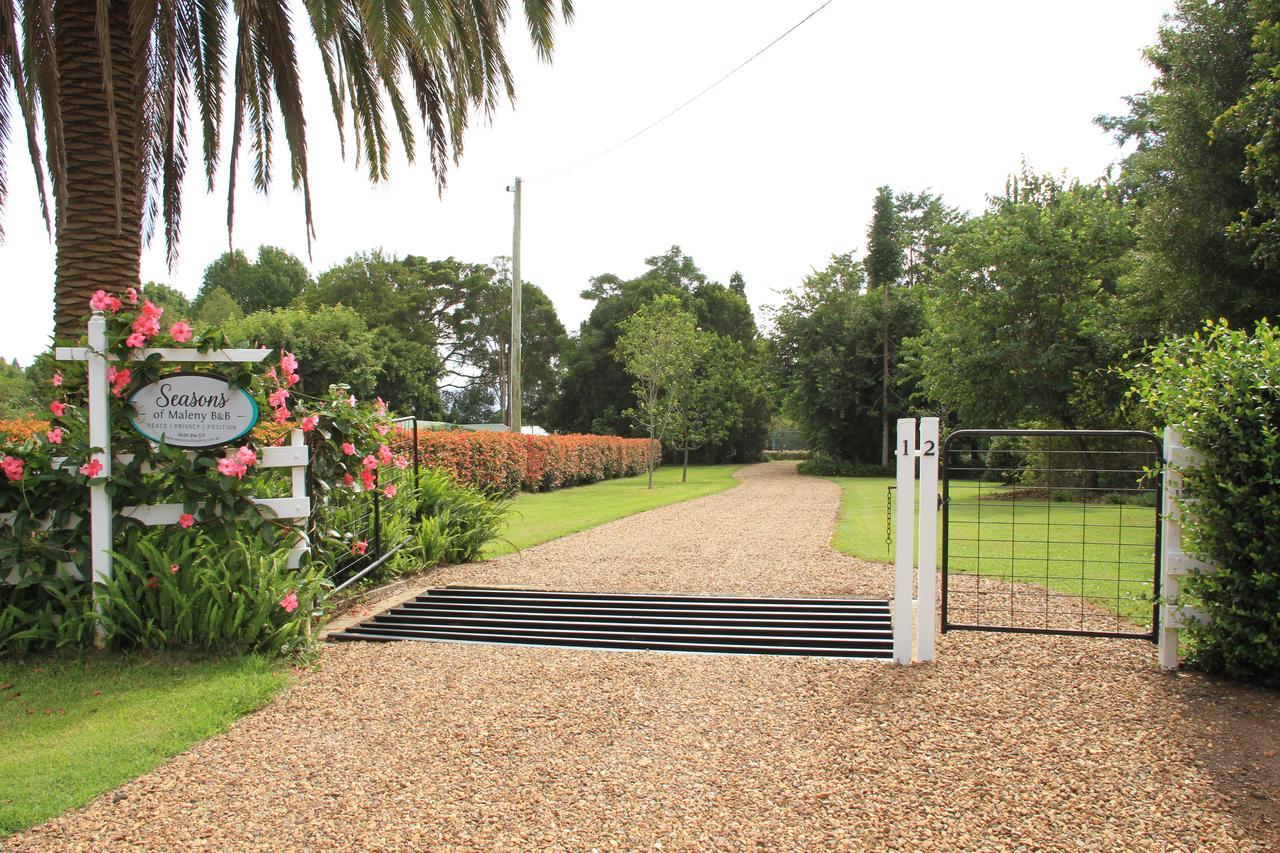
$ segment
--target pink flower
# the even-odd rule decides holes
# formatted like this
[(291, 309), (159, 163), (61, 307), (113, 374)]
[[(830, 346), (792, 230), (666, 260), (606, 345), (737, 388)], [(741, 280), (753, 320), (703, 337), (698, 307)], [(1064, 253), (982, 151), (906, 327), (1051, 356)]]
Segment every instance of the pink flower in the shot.
[(171, 574), (176, 574), (179, 572), (180, 568), (179, 564), (171, 564), (170, 569)]
[(283, 352), (280, 361), (281, 370), (286, 374), (295, 373), (299, 366), (296, 356), (292, 353), (288, 352)]
[(377, 467), (378, 463), (378, 459), (371, 454), (370, 455), (366, 455), (362, 461), (362, 465), (365, 471), (370, 471)]
[(49, 430), (45, 435), (50, 444), (61, 444), (63, 437), (64, 430), (60, 427)]
[(268, 378), (273, 380), (277, 379), (277, 374), (276, 369), (274, 366), (269, 369), (265, 375)]
[(386, 424), (378, 424), (375, 428), (380, 435), (385, 436), (391, 429), (390, 425)]
[(407, 468), (409, 461), (405, 455), (401, 454), (396, 456), (394, 460), (395, 466), (399, 469), (403, 469)]
[(62, 417), (65, 413), (67, 407), (65, 403), (55, 400), (50, 405), (50, 412), (56, 417)]
[(55, 371), (51, 379), (51, 383), (53, 387), (58, 387), (62, 385), (64, 380), (63, 376), (60, 371)]
[(393, 498), (397, 493), (398, 489), (394, 484), (390, 484), (383, 488), (383, 494), (388, 498)]
[(298, 601), (296, 592), (290, 591), (287, 595), (282, 598), (279, 605), (284, 609), (286, 613), (293, 613), (298, 607)]
[(127, 368), (118, 369), (112, 368), (108, 368), (108, 378), (112, 383), (112, 392), (114, 396), (121, 397), (124, 388), (128, 385), (131, 380), (131, 370)]
[(312, 431), (318, 424), (318, 416), (313, 415), (305, 417), (301, 420), (301, 427), (304, 432)]
[(251, 467), (255, 465), (258, 460), (256, 452), (247, 445), (238, 449), (235, 454), (236, 461), (247, 467)]
[(193, 335), (193, 331), (189, 324), (184, 321), (180, 321), (170, 326), (169, 333), (174, 340), (180, 343), (184, 343), (189, 341)]
[(274, 408), (279, 409), (286, 405), (286, 399), (290, 396), (290, 392), (283, 388), (279, 388), (270, 394), (268, 398), (268, 403)]
[(238, 479), (242, 479), (244, 475), (247, 471), (247, 467), (233, 458), (225, 457), (217, 461), (218, 472), (226, 476), (234, 476)]
[(148, 580), (147, 584), (147, 588), (154, 589), (158, 588), (158, 578), (154, 576), (150, 576)]
[(93, 311), (103, 311), (114, 312), (120, 309), (122, 304), (118, 298), (107, 293), (100, 289), (93, 294), (90, 300), (90, 306)]
[(377, 453), (379, 461), (385, 464), (390, 464), (393, 460), (394, 457), (392, 452), (387, 445), (383, 444), (379, 446)]
[(290, 413), (288, 409), (284, 407), (275, 409), (274, 418), (277, 423), (284, 423), (289, 419)]
[(300, 380), (300, 376), (296, 373), (290, 373), (286, 378), (286, 382), (289, 387), (296, 385)]
[(374, 408), (376, 413), (380, 415), (385, 415), (387, 411), (387, 403), (377, 396)]
[(341, 446), (342, 452), (346, 455), (353, 455), (356, 453), (356, 449), (351, 442), (344, 442)]
[(367, 540), (360, 540), (352, 543), (351, 550), (351, 554), (358, 554), (362, 555), (366, 553), (368, 549), (368, 544)]
[(344, 473), (342, 481), (344, 485), (350, 487), (354, 485), (354, 479), (350, 473)]
[(374, 487), (374, 477), (370, 470), (365, 470), (361, 472), (361, 479), (365, 490), (370, 492)]
[(195, 524), (195, 519), (193, 515), (189, 513), (185, 513), (179, 518), (178, 525), (184, 529), (188, 529)]
[(155, 306), (148, 299), (143, 306), (142, 313), (131, 325), (132, 330), (147, 337), (157, 335), (159, 331), (159, 318), (163, 313), (163, 309)]
[(159, 319), (164, 314), (164, 309), (154, 304), (148, 299), (146, 299), (141, 310), (142, 317), (150, 319), (154, 321)]
[(17, 481), (22, 479), (25, 465), (24, 461), (19, 458), (6, 455), (0, 462), (0, 467), (9, 481)]
[(357, 401), (354, 395), (350, 395), (347, 401), (348, 405), (353, 408), (357, 405)]
[(126, 292), (127, 298), (130, 304), (136, 305), (138, 301), (138, 292), (134, 287), (129, 287)]
[(127, 347), (136, 348), (142, 348), (146, 343), (146, 337), (139, 332), (134, 332), (127, 337), (125, 342)]
[(92, 459), (78, 468), (79, 473), (88, 477), (91, 479), (99, 476), (104, 468), (102, 462), (97, 459)]

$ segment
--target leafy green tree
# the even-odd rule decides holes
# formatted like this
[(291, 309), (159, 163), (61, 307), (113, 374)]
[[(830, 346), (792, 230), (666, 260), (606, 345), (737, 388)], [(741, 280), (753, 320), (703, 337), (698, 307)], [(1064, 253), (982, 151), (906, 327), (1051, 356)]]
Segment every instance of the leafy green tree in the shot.
[(595, 302), (591, 315), (581, 324), (577, 337), (570, 340), (563, 357), (564, 373), (550, 425), (559, 431), (632, 434), (633, 425), (624, 413), (632, 404), (631, 381), (614, 356), (622, 322), (645, 305), (664, 294), (677, 298), (702, 330), (727, 337), (741, 344), (744, 352), (743, 369), (753, 371), (753, 402), (745, 405), (742, 419), (727, 425), (727, 436), (704, 447), (701, 456), (707, 462), (757, 458), (768, 424), (770, 401), (760, 388), (759, 336), (749, 304), (735, 289), (708, 280), (690, 257), (674, 246), (664, 254), (645, 259), (649, 270), (638, 278), (626, 280), (611, 274), (596, 276), (581, 297)]
[[(1273, 272), (1280, 270), (1280, 130), (1275, 119), (1280, 112), (1280, 3), (1275, 0), (1255, 0), (1255, 13), (1260, 19), (1253, 40), (1252, 83), (1238, 102), (1218, 117), (1213, 133), (1245, 140), (1245, 165), (1242, 176), (1255, 195), (1254, 205), (1240, 213), (1240, 220), (1229, 226), (1228, 232), (1250, 246), (1255, 266)], [(1270, 305), (1271, 310), (1280, 302), (1280, 287), (1273, 278)]]
[[(471, 301), (471, 313), (457, 324), (457, 336), (462, 345), (460, 357), (468, 369), (467, 385), (482, 385), (488, 397), (499, 402), (501, 422), (509, 424), (509, 375), (511, 316), (511, 277), (509, 259), (502, 257), (495, 259), (491, 275)], [(566, 332), (550, 299), (537, 285), (524, 281), (522, 285), (522, 386), (523, 422), (537, 424), (547, 423), (558, 391), (561, 357), (567, 342)]]
[(438, 418), (445, 414), (439, 386), (451, 377), (463, 377), (466, 385), (465, 356), (469, 347), (464, 328), (474, 322), (494, 271), (485, 265), (465, 263), (451, 258), (435, 262), (419, 256), (396, 258), (375, 252), (357, 255), (321, 274), (315, 286), (304, 295), (303, 303), (310, 307), (341, 305), (354, 309), (374, 333), (374, 349), (379, 367), (377, 393), (401, 411), (416, 413), (419, 417)]
[(902, 283), (909, 288), (928, 287), (938, 270), (941, 257), (945, 254), (955, 230), (966, 218), (962, 212), (944, 202), (942, 198), (928, 191), (917, 193), (902, 193), (895, 198), (900, 225), (903, 254)]
[(293, 391), (315, 397), (327, 396), (329, 385), (347, 385), (356, 396), (366, 398), (375, 393), (379, 362), (376, 354), (375, 337), (357, 312), (346, 306), (321, 306), (317, 308), (293, 307), (257, 312), (229, 325), (226, 331), (229, 339), (242, 340), (250, 344), (294, 352), (301, 364), (301, 381)]
[(1068, 183), (1026, 172), (1010, 180), (1005, 196), (992, 199), (986, 214), (968, 221), (943, 259), (926, 306), (926, 330), (921, 342), (923, 382), (928, 395), (958, 413), (962, 422), (975, 426), (1014, 427), (1038, 423), (1073, 429), (1109, 423), (1115, 416), (1121, 390), (1106, 369), (1119, 362), (1130, 342), (1116, 333), (1116, 293), (1119, 280), (1130, 268), (1134, 234), (1128, 211), (1110, 195), (1108, 184)]
[(17, 361), (9, 362), (0, 357), (0, 419), (25, 417), (37, 409), (37, 402), (26, 373)]
[[(1151, 89), (1128, 99), (1128, 115), (1099, 117), (1100, 125), (1114, 132), (1118, 143), (1136, 143), (1136, 149), (1124, 159), (1120, 186), (1138, 211), (1138, 263), (1122, 289), (1124, 308), (1120, 313), (1136, 337), (1157, 338), (1167, 334), (1193, 331), (1204, 318), (1226, 317), (1234, 322), (1246, 322), (1276, 311), (1280, 297), (1276, 271), (1256, 266), (1250, 241), (1232, 237), (1228, 230), (1240, 220), (1241, 212), (1255, 210), (1260, 199), (1247, 178), (1246, 145), (1255, 144), (1245, 121), (1218, 123), (1218, 118), (1244, 98), (1252, 82), (1253, 40), (1263, 6), (1246, 0), (1181, 0), (1147, 55), (1158, 74)], [(1254, 105), (1265, 106), (1266, 93)]]
[(458, 389), (446, 390), (442, 395), (447, 408), (446, 418), (449, 422), (459, 424), (502, 423), (501, 411), (495, 404), (495, 400), (489, 387), (483, 384), (475, 383)]
[(616, 355), (634, 381), (635, 408), (631, 412), (633, 417), (644, 426), (651, 444), (647, 458), (648, 488), (652, 489), (657, 442), (668, 436), (674, 413), (678, 410), (692, 382), (694, 368), (705, 348), (705, 340), (699, 336), (695, 316), (684, 310), (678, 297), (665, 295), (644, 306), (622, 322)]
[(682, 456), (682, 482), (686, 481), (690, 452), (728, 443), (735, 438), (729, 428), (739, 426), (738, 433), (743, 433), (742, 424), (753, 425), (748, 447), (734, 448), (736, 459), (756, 459), (764, 445), (768, 427), (769, 408), (755, 360), (743, 345), (729, 337), (698, 330), (701, 354), (694, 366), (689, 385), (674, 404), (668, 442)]
[[(869, 464), (879, 459), (882, 397), (883, 350), (880, 338), (885, 324), (883, 293), (866, 290), (864, 265), (848, 253), (833, 257), (827, 267), (808, 276), (798, 290), (788, 291), (783, 305), (775, 312), (776, 333), (771, 341), (775, 366), (772, 373), (783, 401), (783, 411), (797, 423), (814, 448), (844, 461)], [(901, 336), (918, 335), (921, 321), (917, 297), (903, 288), (892, 288), (889, 301), (890, 327)], [(902, 376), (903, 347), (893, 346), (893, 374)], [(894, 390), (907, 397), (912, 389), (898, 387)]]
[(191, 302), (184, 293), (169, 285), (152, 281), (144, 284), (140, 290), (143, 296), (165, 310), (165, 319), (175, 321), (182, 318), (191, 318)]
[(238, 321), (244, 318), (244, 313), (234, 299), (220, 286), (205, 294), (198, 308), (194, 312), (195, 318), (200, 322), (221, 327)]
[(258, 311), (286, 307), (303, 294), (311, 283), (310, 275), (301, 260), (284, 250), (264, 245), (259, 247), (257, 260), (251, 263), (242, 251), (224, 253), (205, 269), (202, 285), (194, 301), (194, 309), (199, 312), (205, 301), (214, 291), (221, 290), (228, 295), (245, 315)]
[(882, 350), (881, 381), (881, 415), (882, 437), (881, 464), (888, 467), (891, 449), (890, 426), (891, 340), (893, 333), (891, 325), (890, 290), (898, 284), (904, 272), (904, 235), (896, 200), (888, 185), (878, 188), (873, 207), (873, 214), (868, 232), (867, 255), (864, 265), (866, 272), (868, 290), (881, 292), (882, 301), (880, 341)]
[[(79, 336), (92, 294), (100, 288), (119, 293), (138, 285), (142, 245), (154, 223), (162, 229), (171, 261), (178, 243), (183, 183), (188, 162), (203, 160), (203, 181), (212, 190), (223, 150), (230, 150), (228, 216), (230, 227), (242, 147), (251, 150), (250, 180), (262, 192), (270, 186), (276, 128), (283, 130), (290, 181), (302, 192), (308, 236), (312, 230), (309, 160), (297, 41), (309, 34), (318, 48), (344, 153), (348, 109), (352, 122), (351, 142), (374, 183), (389, 177), (392, 121), (411, 162), (418, 150), (413, 111), (425, 126), (428, 153), (441, 190), (448, 162), (461, 156), (464, 132), (475, 112), (490, 116), (503, 96), (514, 98), (513, 82), (502, 40), (511, 14), (507, 3), (446, 3), (439, 0), (388, 0), (376, 3), (268, 0), (253, 2), (162, 0), (146, 3), (100, 0), (17, 0), (0, 7), (0, 88), (6, 121), (0, 122), (0, 158), (7, 148), (11, 98), (24, 133), (47, 224), (56, 223), (57, 261), (55, 289), (56, 334), (62, 339)], [(530, 42), (541, 59), (550, 59), (557, 13), (568, 21), (572, 14), (571, 0), (529, 0), (521, 5)], [(198, 127), (202, 157), (189, 158), (187, 144)], [(232, 121), (229, 145), (221, 138), (226, 116)], [(46, 169), (51, 180), (52, 210), (45, 189)], [(0, 159), (0, 202), (6, 175)]]

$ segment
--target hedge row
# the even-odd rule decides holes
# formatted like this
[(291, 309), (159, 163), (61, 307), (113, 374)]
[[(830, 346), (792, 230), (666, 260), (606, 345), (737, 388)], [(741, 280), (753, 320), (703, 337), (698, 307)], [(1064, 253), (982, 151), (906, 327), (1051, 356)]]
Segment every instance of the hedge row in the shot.
[[(458, 481), (491, 492), (507, 494), (522, 490), (534, 492), (640, 474), (646, 470), (647, 440), (594, 435), (560, 435), (542, 436), (520, 435), (498, 432), (435, 431), (419, 433), (420, 464), (450, 473)], [(397, 443), (412, 445), (412, 435), (404, 432)]]

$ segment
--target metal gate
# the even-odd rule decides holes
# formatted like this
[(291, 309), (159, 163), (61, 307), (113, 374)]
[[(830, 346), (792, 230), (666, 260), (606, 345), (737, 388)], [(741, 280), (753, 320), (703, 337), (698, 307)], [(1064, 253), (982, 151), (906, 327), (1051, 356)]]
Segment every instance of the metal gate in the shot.
[(1149, 432), (1101, 430), (966, 430), (951, 432), (942, 447), (942, 630), (972, 630), (1157, 639), (1160, 586), (1159, 566), (1162, 465), (1160, 441)]

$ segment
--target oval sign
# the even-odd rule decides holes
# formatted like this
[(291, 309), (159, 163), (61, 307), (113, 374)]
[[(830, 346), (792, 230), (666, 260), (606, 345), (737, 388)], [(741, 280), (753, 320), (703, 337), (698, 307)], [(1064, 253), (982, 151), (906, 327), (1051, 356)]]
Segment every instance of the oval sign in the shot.
[(207, 373), (172, 373), (139, 389), (128, 399), (134, 409), (129, 415), (130, 422), (141, 435), (155, 442), (163, 441), (170, 446), (185, 448), (211, 448), (236, 440), (250, 431), (259, 420), (259, 408), (252, 396), (243, 389), (231, 387), (223, 377)]

